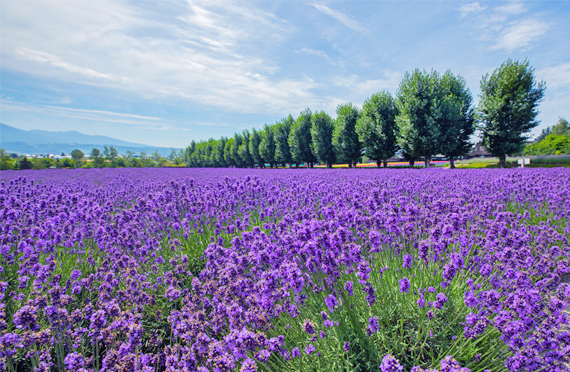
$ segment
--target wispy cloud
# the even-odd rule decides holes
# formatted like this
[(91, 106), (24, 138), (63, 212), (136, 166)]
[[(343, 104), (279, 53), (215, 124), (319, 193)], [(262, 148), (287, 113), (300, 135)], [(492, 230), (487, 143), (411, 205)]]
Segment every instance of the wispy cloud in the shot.
[(160, 120), (160, 118), (129, 114), (120, 113), (107, 111), (97, 110), (75, 109), (63, 107), (53, 106), (43, 106), (45, 107), (58, 110), (77, 112), (92, 114), (96, 114), (114, 116), (120, 117), (133, 118), (149, 120)]
[(527, 9), (522, 2), (518, 1), (512, 1), (507, 4), (500, 6), (496, 7), (496, 11), (503, 13), (510, 14), (519, 14), (523, 13), (527, 11)]
[(478, 1), (473, 3), (466, 4), (459, 7), (459, 11), (461, 12), (461, 16), (464, 17), (470, 13), (475, 12), (473, 13), (477, 13), (482, 11), (487, 7), (485, 6), (481, 6)]
[[(33, 76), (83, 84), (95, 85), (147, 99), (166, 98), (181, 99), (195, 105), (215, 106), (241, 113), (273, 113), (311, 104), (319, 99), (311, 92), (315, 85), (303, 77), (280, 78), (276, 74), (281, 68), (274, 59), (280, 40), (286, 39), (293, 28), (287, 22), (264, 10), (227, 0), (172, 1), (166, 13), (157, 14), (141, 8), (137, 2), (128, 4), (109, 0), (101, 0), (96, 7), (89, 2), (37, 1), (32, 3), (10, 2), (3, 5), (2, 33), (12, 36), (3, 38), (2, 53), (3, 68), (19, 71)], [(289, 87), (285, 94), (283, 87)]]
[(74, 74), (79, 74), (88, 78), (93, 78), (111, 81), (125, 81), (125, 78), (120, 78), (111, 74), (106, 74), (98, 72), (89, 68), (81, 67), (65, 61), (54, 55), (40, 51), (23, 47), (16, 49), (15, 53), (17, 57), (23, 60), (44, 63), (57, 67)]
[[(154, 123), (151, 121), (159, 121), (160, 118), (137, 115), (97, 110), (77, 109), (55, 106), (41, 106), (22, 103), (4, 99), (0, 99), (0, 108), (4, 111), (9, 111), (30, 112), (40, 114), (44, 114), (57, 117), (64, 117), (97, 121), (104, 122), (119, 123), (139, 125), (149, 125), (156, 127), (162, 127), (166, 124), (160, 123)], [(145, 121), (135, 120), (140, 119)]]
[(505, 28), (501, 33), (496, 41), (490, 48), (492, 50), (497, 50), (501, 49), (509, 52), (518, 49), (528, 49), (531, 45), (534, 42), (548, 30), (550, 26), (548, 23), (533, 19), (527, 19), (518, 21)]
[(366, 33), (367, 29), (361, 23), (349, 16), (337, 10), (330, 8), (324, 4), (314, 3), (312, 5), (318, 10), (323, 13), (335, 19), (341, 23), (345, 26), (357, 32)]
[(566, 62), (558, 65), (546, 67), (538, 70), (536, 74), (539, 79), (543, 79), (547, 83), (547, 88), (554, 89), (561, 88), (565, 91), (566, 107), (568, 110), (568, 104), (569, 102), (567, 93), (570, 92), (570, 62)]
[(540, 16), (535, 15), (531, 17), (520, 15), (528, 11), (526, 7), (521, 1), (511, 1), (506, 4), (487, 9), (487, 6), (482, 6), (477, 2), (464, 5), (458, 9), (462, 18), (470, 15), (476, 32), (474, 33), (479, 40), (485, 42), (490, 50), (502, 50), (507, 52), (511, 52), (517, 50), (528, 50), (532, 48), (540, 38), (543, 35), (551, 28), (551, 24), (540, 19)]
[(336, 60), (332, 58), (325, 52), (321, 50), (317, 50), (309, 48), (304, 48), (300, 49), (294, 51), (297, 53), (303, 53), (320, 57), (327, 61), (329, 64), (337, 66), (345, 67), (345, 65), (344, 61), (340, 60)]

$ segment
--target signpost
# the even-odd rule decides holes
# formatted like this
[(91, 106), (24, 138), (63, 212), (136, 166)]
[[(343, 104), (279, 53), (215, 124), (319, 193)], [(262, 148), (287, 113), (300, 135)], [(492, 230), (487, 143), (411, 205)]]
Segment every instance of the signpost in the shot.
[(530, 163), (530, 158), (523, 158), (525, 159), (520, 159), (516, 162), (521, 166), (521, 168), (525, 166), (525, 165), (529, 165)]

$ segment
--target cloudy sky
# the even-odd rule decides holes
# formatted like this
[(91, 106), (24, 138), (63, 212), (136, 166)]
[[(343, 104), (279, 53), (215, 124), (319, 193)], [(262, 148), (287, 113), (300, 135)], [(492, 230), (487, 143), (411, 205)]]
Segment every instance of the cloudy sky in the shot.
[(546, 96), (540, 107), (542, 123), (534, 132), (557, 121), (559, 116), (570, 117), (570, 1), (321, 1), (274, 1), (180, 0), (155, 1), (81, 0), (0, 0), (0, 121), (20, 129), (75, 130), (88, 134), (101, 134), (125, 140), (166, 147), (185, 147), (190, 141), (230, 135), (237, 131), (275, 122), (290, 113), (294, 116), (307, 107), (314, 111), (323, 109), (334, 117), (337, 104), (350, 101), (358, 105), (375, 92), (387, 90), (394, 94), (405, 72), (417, 68), (442, 72), (448, 69), (466, 79), (476, 101), (482, 75), (492, 71), (508, 58), (530, 61), (537, 77), (547, 83)]

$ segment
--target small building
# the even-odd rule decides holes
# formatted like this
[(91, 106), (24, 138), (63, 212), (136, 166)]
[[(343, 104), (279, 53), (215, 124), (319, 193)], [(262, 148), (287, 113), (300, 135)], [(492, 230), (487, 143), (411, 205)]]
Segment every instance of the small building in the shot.
[(470, 152), (464, 157), (468, 158), (479, 157), (484, 157), (491, 156), (491, 154), (487, 152), (486, 148), (483, 146), (482, 142), (478, 142), (474, 147), (471, 152)]

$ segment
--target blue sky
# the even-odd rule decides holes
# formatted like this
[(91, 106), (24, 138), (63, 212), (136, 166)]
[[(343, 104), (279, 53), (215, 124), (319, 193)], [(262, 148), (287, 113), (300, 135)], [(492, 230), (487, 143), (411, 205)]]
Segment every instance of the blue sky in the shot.
[(559, 116), (570, 118), (570, 1), (230, 1), (222, 0), (120, 1), (0, 0), (0, 88), (0, 122), (22, 129), (72, 130), (164, 147), (186, 147), (190, 141), (230, 135), (237, 131), (275, 122), (290, 113), (295, 117), (307, 107), (314, 111), (323, 109), (334, 117), (338, 103), (352, 102), (360, 106), (373, 93), (386, 89), (394, 95), (405, 72), (418, 68), (443, 72), (448, 69), (466, 79), (476, 102), (482, 74), (491, 72), (508, 58), (522, 60), (528, 57), (538, 79), (546, 81), (547, 89), (539, 117), (542, 123), (533, 133), (556, 122)]

